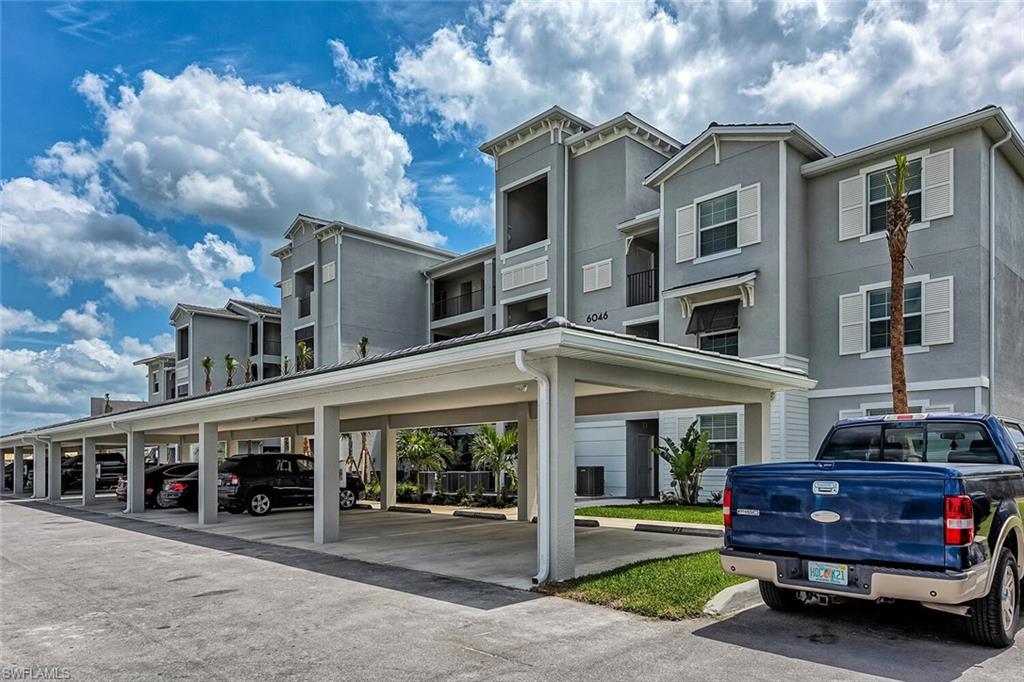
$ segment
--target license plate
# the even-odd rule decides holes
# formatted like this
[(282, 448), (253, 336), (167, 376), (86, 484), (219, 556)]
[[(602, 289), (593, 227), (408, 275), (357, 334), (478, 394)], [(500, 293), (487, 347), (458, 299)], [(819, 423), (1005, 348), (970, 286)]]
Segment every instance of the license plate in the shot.
[(812, 561), (808, 563), (808, 580), (812, 582), (833, 585), (839, 585), (846, 586), (848, 583), (848, 566), (846, 565)]

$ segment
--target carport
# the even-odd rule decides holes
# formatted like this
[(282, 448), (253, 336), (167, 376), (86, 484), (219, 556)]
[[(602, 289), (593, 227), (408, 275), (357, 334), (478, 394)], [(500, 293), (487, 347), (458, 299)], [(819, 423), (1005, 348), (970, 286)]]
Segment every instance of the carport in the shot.
[[(341, 554), (356, 539), (343, 524), (357, 525), (358, 515), (338, 514), (340, 433), (377, 429), (385, 436), (380, 465), (382, 509), (394, 505), (397, 433), (403, 429), (503, 421), (518, 422), (520, 435), (519, 520), (537, 519), (536, 527), (522, 525), (514, 532), (533, 534), (536, 545), (535, 581), (564, 580), (576, 575), (577, 555), (574, 510), (575, 477), (574, 430), (576, 416), (742, 404), (746, 410), (745, 435), (748, 462), (765, 459), (770, 442), (770, 404), (775, 391), (812, 388), (815, 383), (799, 371), (574, 325), (559, 317), (388, 353), (116, 414), (94, 417), (0, 438), (3, 448), (29, 441), (42, 450), (54, 442), (78, 441), (85, 457), (113, 434), (123, 437), (128, 451), (128, 511), (143, 513), (143, 459), (146, 443), (199, 441), (199, 505), (197, 527), (217, 525), (217, 440), (252, 439), (313, 434), (315, 467), (315, 498), (309, 543), (336, 546)], [(363, 512), (370, 535), (382, 512)], [(452, 550), (451, 561), (468, 560)], [(83, 504), (95, 504), (83, 494)]]

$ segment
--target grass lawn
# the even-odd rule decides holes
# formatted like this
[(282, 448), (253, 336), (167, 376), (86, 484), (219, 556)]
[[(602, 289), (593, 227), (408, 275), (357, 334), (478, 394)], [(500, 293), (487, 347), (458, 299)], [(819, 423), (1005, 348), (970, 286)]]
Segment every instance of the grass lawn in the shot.
[(743, 582), (748, 579), (726, 574), (720, 567), (718, 551), (714, 550), (691, 555), (639, 562), (604, 573), (581, 577), (568, 582), (549, 585), (542, 589), (547, 593), (653, 617), (674, 620), (701, 615), (708, 600), (724, 588)]
[(723, 525), (722, 510), (720, 506), (681, 506), (672, 504), (650, 503), (629, 505), (586, 507), (576, 509), (576, 516), (586, 516), (668, 521)]

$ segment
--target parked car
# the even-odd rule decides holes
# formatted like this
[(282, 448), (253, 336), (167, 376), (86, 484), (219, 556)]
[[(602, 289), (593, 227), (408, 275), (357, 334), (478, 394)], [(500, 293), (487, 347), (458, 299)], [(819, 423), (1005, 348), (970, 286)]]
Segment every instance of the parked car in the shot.
[[(222, 463), (218, 477), (218, 499), (221, 506), (233, 514), (246, 511), (255, 516), (262, 516), (277, 508), (312, 505), (314, 497), (314, 460), (310, 457), (297, 454), (263, 454), (231, 457)], [(339, 490), (339, 506), (343, 509), (352, 508), (366, 489), (361, 479), (353, 474), (348, 474)]]
[(790, 462), (732, 467), (728, 470), (723, 498), (726, 530), (721, 563), (727, 573), (757, 578), (764, 601), (773, 610), (794, 611), (810, 600), (827, 603), (849, 598), (879, 601), (910, 600), (929, 608), (966, 617), (970, 638), (987, 646), (1012, 646), (1019, 618), (1024, 537), (1024, 427), (1017, 421), (978, 414), (902, 414), (840, 421), (830, 430), (813, 462)]
[[(33, 459), (23, 459), (23, 491), (28, 492), (32, 490), (33, 484)], [(14, 465), (13, 461), (5, 464), (4, 471), (4, 490), (13, 490), (14, 472)]]
[[(126, 475), (127, 467), (124, 454), (120, 452), (97, 452), (95, 456), (96, 460), (96, 490), (116, 489), (122, 476)], [(77, 455), (63, 459), (61, 472), (62, 486), (62, 492), (81, 489), (83, 477), (81, 456)]]
[(198, 508), (198, 468), (183, 477), (166, 480), (162, 483), (162, 488), (157, 497), (157, 505), (163, 508), (181, 507), (190, 512), (196, 512)]
[[(198, 463), (179, 463), (153, 466), (146, 469), (144, 473), (145, 505), (165, 508), (177, 505), (171, 504), (165, 505), (160, 497), (165, 482), (185, 476), (196, 471), (198, 467)], [(127, 480), (126, 476), (119, 479), (115, 493), (118, 501), (127, 502)]]

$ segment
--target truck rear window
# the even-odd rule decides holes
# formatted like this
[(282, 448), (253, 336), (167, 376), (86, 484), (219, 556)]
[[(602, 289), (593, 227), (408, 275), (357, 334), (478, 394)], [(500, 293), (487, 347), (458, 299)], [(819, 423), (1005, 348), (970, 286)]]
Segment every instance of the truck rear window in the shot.
[(977, 463), (982, 464), (1000, 463), (999, 456), (983, 424), (968, 422), (929, 421), (925, 422), (892, 422), (851, 425), (834, 430), (818, 458), (822, 460), (921, 462), (963, 464)]

